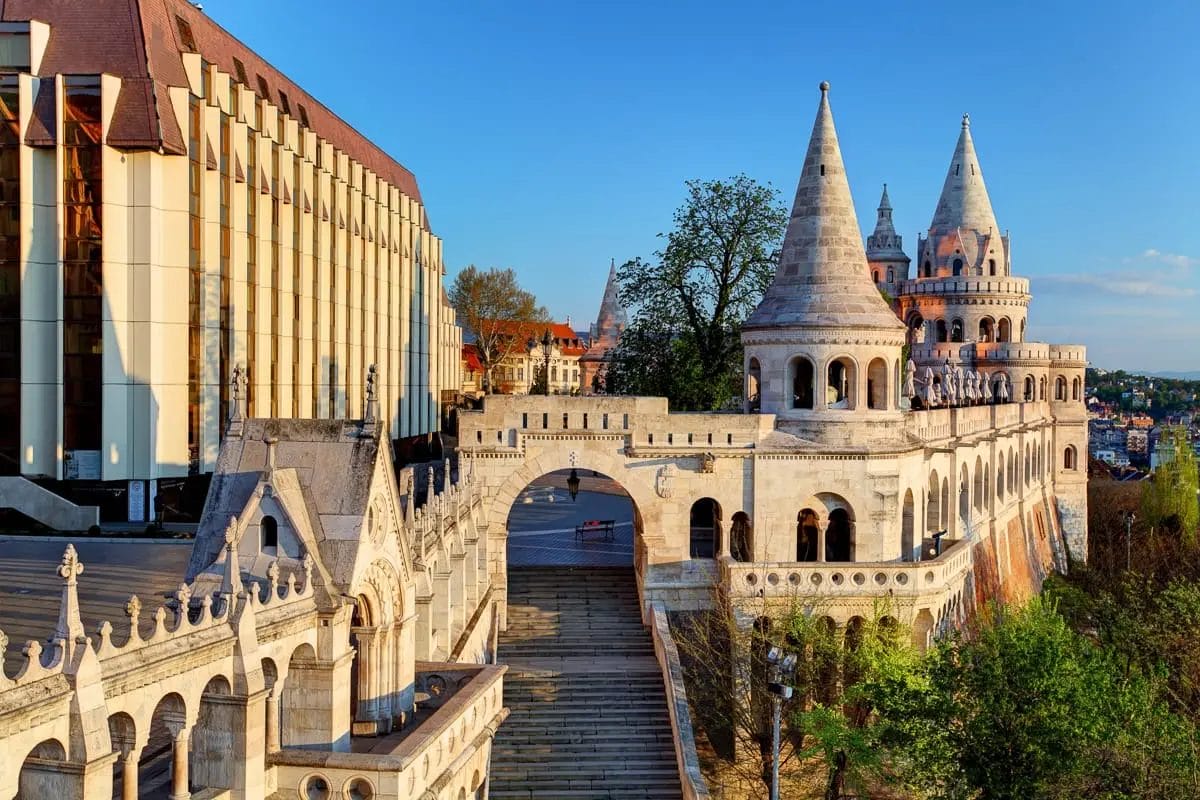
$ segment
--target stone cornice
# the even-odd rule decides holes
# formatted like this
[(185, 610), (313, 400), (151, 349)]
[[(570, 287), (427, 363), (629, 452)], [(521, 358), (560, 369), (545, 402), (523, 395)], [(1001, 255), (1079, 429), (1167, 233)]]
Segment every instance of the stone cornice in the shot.
[(828, 329), (754, 329), (742, 331), (742, 345), (839, 345), (862, 346), (903, 346), (905, 342), (905, 332), (860, 330), (851, 332), (846, 330)]

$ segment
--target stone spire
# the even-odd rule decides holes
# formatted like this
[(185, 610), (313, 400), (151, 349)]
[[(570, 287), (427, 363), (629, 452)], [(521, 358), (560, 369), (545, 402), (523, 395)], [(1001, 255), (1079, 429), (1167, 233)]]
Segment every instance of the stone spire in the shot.
[(933, 273), (972, 275), (1007, 274), (1007, 242), (996, 221), (971, 134), (969, 115), (964, 114), (955, 150), (929, 230), (919, 249), (923, 275), (927, 261)]
[(611, 328), (623, 329), (627, 323), (626, 314), (619, 301), (619, 290), (615, 265), (615, 258), (610, 261), (610, 269), (596, 325), (597, 334), (602, 335)]
[(77, 590), (77, 578), (84, 570), (84, 566), (79, 560), (73, 544), (68, 544), (57, 571), (59, 576), (64, 580), (58, 620), (53, 638), (63, 640), (66, 648), (70, 650), (78, 637), (84, 635), (84, 627), (81, 621)]
[(973, 231), (986, 235), (989, 231), (1000, 232), (998, 228), (970, 131), (969, 115), (964, 114), (960, 133), (931, 225), (931, 232), (946, 233), (956, 229)]
[(884, 184), (881, 199), (877, 211), (877, 221), (874, 231), (867, 239), (866, 255), (869, 261), (901, 260), (908, 261), (908, 257), (903, 253), (901, 236), (895, 230), (892, 217), (892, 209), (886, 183)]
[(780, 328), (853, 328), (903, 330), (903, 326), (872, 284), (828, 99), (828, 82), (822, 82), (819, 105), (774, 280), (758, 307), (743, 326), (744, 330)]

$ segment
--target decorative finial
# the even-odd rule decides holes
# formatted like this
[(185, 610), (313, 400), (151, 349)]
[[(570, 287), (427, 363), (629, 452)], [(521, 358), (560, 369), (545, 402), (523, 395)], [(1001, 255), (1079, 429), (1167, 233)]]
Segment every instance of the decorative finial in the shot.
[(230, 520), (226, 528), (224, 536), (224, 541), (227, 550), (232, 549), (232, 548), (236, 541), (236, 534), (238, 521), (236, 516), (231, 516)]
[(72, 543), (68, 544), (64, 552), (58, 574), (65, 579), (68, 585), (76, 585), (77, 581), (77, 576), (84, 571), (84, 566), (78, 559), (77, 553)]
[(304, 590), (308, 591), (312, 583), (312, 574), (314, 567), (314, 560), (310, 553), (306, 552), (302, 562), (302, 567), (304, 574)]
[(964, 113), (962, 117), (962, 128), (970, 128), (970, 122), (969, 113)]
[(279, 441), (278, 437), (264, 435), (263, 440), (267, 447), (267, 457), (266, 470), (270, 475), (274, 472), (276, 465), (276, 445)]
[(237, 540), (238, 522), (236, 516), (232, 516), (225, 532), (226, 559), (220, 592), (230, 601), (243, 591), (238, 555), (236, 547)]
[(182, 613), (186, 613), (192, 597), (192, 592), (189, 586), (185, 583), (181, 583), (175, 594), (181, 609)]
[(374, 363), (368, 366), (365, 391), (366, 395), (364, 422), (371, 425), (377, 421), (378, 413), (378, 404), (376, 388), (377, 372), (377, 367)]
[(136, 626), (142, 607), (140, 599), (135, 595), (131, 595), (124, 608), (125, 613), (130, 619), (136, 628)]
[(827, 81), (822, 81), (819, 87), (822, 93), (825, 94), (829, 91), (830, 87), (830, 83)]
[(57, 572), (65, 580), (60, 605), (60, 611), (54, 637), (64, 641), (64, 646), (70, 651), (78, 637), (83, 635), (84, 630), (80, 615), (77, 591), (77, 578), (84, 570), (84, 566), (79, 560), (73, 544), (68, 544)]

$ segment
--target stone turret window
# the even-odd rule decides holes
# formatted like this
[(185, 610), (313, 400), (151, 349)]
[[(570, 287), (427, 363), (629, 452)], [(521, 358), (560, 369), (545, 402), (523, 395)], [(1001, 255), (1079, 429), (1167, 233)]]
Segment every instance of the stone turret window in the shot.
[(1002, 342), (1009, 342), (1011, 339), (1011, 321), (1006, 317), (999, 319), (998, 328), (998, 334), (997, 341)]
[(849, 358), (843, 357), (830, 361), (827, 371), (827, 380), (825, 390), (826, 407), (835, 410), (852, 410), (856, 405), (855, 400), (856, 376), (854, 364)]
[(814, 405), (814, 370), (812, 362), (801, 356), (792, 360), (789, 366), (789, 381), (792, 395), (790, 408), (797, 409), (812, 409)]
[(979, 342), (991, 342), (994, 338), (994, 321), (989, 317), (985, 317), (979, 321)]
[(955, 258), (953, 261), (953, 275), (958, 276), (962, 275), (963, 267), (963, 260), (960, 258)]
[(964, 334), (963, 323), (961, 319), (953, 319), (951, 326), (951, 341), (960, 343), (964, 341)]
[(996, 269), (996, 263), (995, 259), (989, 259), (988, 263), (989, 265), (989, 274), (994, 277), (997, 274)]
[(924, 277), (932, 277), (932, 266), (930, 261), (926, 260), (923, 265), (924, 273)]
[(893, 268), (889, 268), (887, 272), (887, 280), (889, 284), (894, 282), (894, 272)]
[(821, 176), (825, 176), (825, 165), (823, 164), (821, 165), (820, 166), (820, 174)]
[(1076, 470), (1076, 452), (1074, 446), (1069, 446), (1064, 449), (1063, 464), (1063, 469), (1068, 470)]
[(263, 517), (260, 523), (262, 546), (263, 551), (269, 548), (273, 549), (278, 547), (278, 521), (272, 516), (268, 515)]
[(747, 383), (746, 387), (747, 409), (749, 413), (757, 413), (761, 408), (761, 369), (759, 361), (755, 358), (751, 358), (748, 366)]
[(1067, 400), (1067, 383), (1065, 377), (1061, 376), (1057, 376), (1055, 383), (1054, 398), (1057, 401), (1063, 401)]
[(886, 410), (888, 405), (887, 368), (886, 361), (880, 357), (871, 361), (868, 367), (867, 380), (867, 394), (868, 408), (875, 410)]
[(948, 342), (948, 334), (945, 320), (940, 319), (936, 321), (936, 341), (941, 343)]

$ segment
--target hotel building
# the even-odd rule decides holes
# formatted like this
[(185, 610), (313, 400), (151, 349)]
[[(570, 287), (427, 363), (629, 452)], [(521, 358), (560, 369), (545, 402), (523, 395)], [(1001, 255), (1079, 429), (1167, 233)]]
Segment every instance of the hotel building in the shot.
[[(189, 3), (179, 0), (0, 1), (0, 419), (0, 474), (83, 481), (151, 481), (212, 473), (234, 393), (244, 390), (251, 417), (362, 418), (367, 367), (377, 364), (376, 392), (392, 439), (436, 432), (441, 391), (460, 387), (461, 334), (442, 290), (442, 241), (434, 235), (414, 175)], [(141, 485), (148, 509), (154, 485)]]

